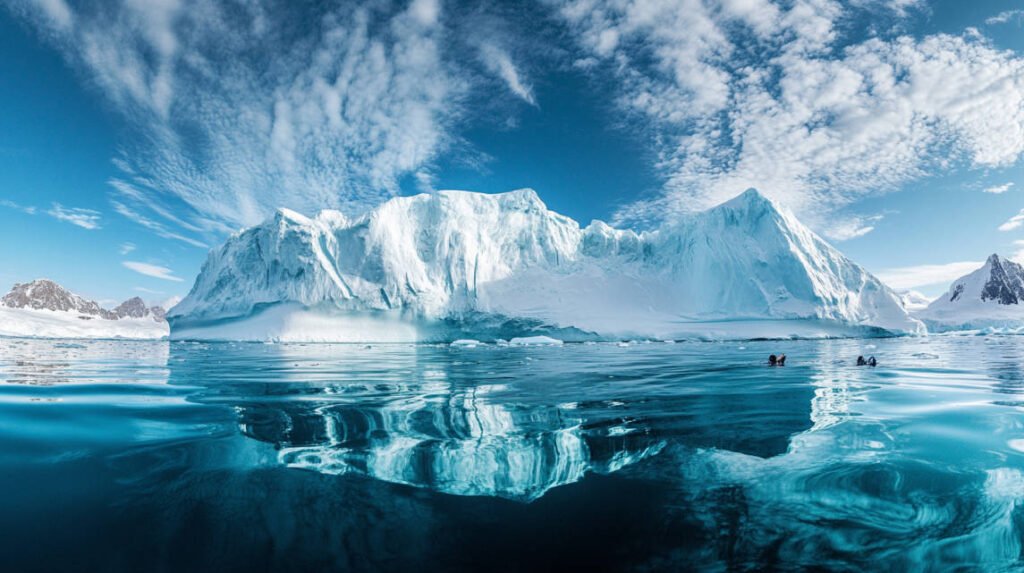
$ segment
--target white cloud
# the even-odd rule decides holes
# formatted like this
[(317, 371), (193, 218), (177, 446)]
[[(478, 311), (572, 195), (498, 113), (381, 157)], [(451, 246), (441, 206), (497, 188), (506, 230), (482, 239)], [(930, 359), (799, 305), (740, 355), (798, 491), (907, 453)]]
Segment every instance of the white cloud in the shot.
[(183, 297), (179, 295), (173, 295), (158, 303), (158, 305), (165, 310), (170, 310), (181, 301)]
[(52, 25), (61, 30), (65, 30), (71, 27), (73, 23), (73, 14), (70, 8), (64, 0), (31, 0), (30, 3), (35, 5), (43, 14), (46, 20)]
[(1014, 253), (1012, 254), (1010, 258), (1017, 263), (1024, 264), (1024, 240), (1015, 240), (1012, 244), (1015, 249)]
[(163, 291), (160, 291), (143, 287), (134, 287), (135, 291), (144, 293), (149, 294), (160, 295), (167, 294)]
[(941, 264), (934, 264), (885, 269), (875, 273), (876, 276), (889, 286), (898, 290), (911, 289), (941, 284), (945, 285), (981, 267), (985, 262), (973, 261), (964, 261)]
[(1014, 186), (1015, 183), (1009, 182), (1004, 184), (992, 186), (987, 188), (983, 190), (983, 192), (993, 194), (1001, 194), (1007, 192), (1010, 188)]
[(872, 216), (856, 216), (841, 220), (833, 221), (824, 231), (826, 236), (837, 241), (844, 241), (863, 236), (873, 231), (877, 222), (885, 217), (882, 215), (874, 215)]
[[(894, 190), (907, 181), (960, 164), (975, 168), (1015, 164), (1024, 152), (1024, 59), (990, 45), (985, 39), (939, 34), (920, 38), (871, 34), (861, 41), (848, 38), (860, 9), (880, 9), (884, 3), (811, 0), (740, 2), (684, 0), (564, 0), (557, 3), (561, 15), (587, 57), (604, 63), (588, 68), (592, 74), (612, 72), (617, 80), (620, 105), (651, 133), (665, 185), (662, 196), (625, 206), (615, 220), (655, 220), (676, 212), (704, 208), (754, 186), (805, 216), (822, 217), (867, 195)], [(897, 15), (918, 3), (903, 2), (889, 5)], [(617, 42), (602, 41), (602, 37), (613, 32)]]
[(62, 206), (60, 203), (53, 203), (47, 214), (61, 221), (67, 222), (88, 230), (97, 230), (101, 228), (100, 223), (101, 216), (100, 212), (91, 209), (79, 208), (70, 208)]
[(208, 245), (194, 238), (172, 231), (164, 224), (144, 216), (121, 203), (115, 200), (112, 204), (116, 212), (138, 224), (151, 230), (159, 236), (166, 238), (180, 241), (198, 248), (208, 248)]
[[(196, 0), (99, 0), (78, 5), (71, 15), (73, 24), (51, 39), (134, 126), (132, 142), (115, 162), (121, 173), (112, 182), (112, 200), (121, 214), (134, 213), (138, 222), (160, 234), (200, 244), (234, 230), (258, 222), (280, 205), (307, 212), (329, 207), (358, 212), (398, 193), (400, 180), (428, 166), (452, 143), (451, 124), (460, 116), (462, 96), (474, 81), (467, 64), (443, 59), (446, 35), (440, 1), (354, 3), (298, 9), (294, 3), (257, 1), (226, 5)], [(518, 69), (498, 61), (498, 72), (521, 97), (532, 96)], [(48, 12), (14, 9), (43, 26), (51, 17)]]
[(0, 206), (20, 211), (26, 214), (33, 215), (37, 213), (36, 207), (32, 206), (23, 205), (10, 200), (2, 199), (4, 200), (0, 200)]
[(124, 242), (119, 247), (119, 252), (121, 255), (125, 255), (135, 250), (136, 250), (136, 245), (130, 242)]
[(1017, 229), (1024, 225), (1024, 209), (1023, 209), (997, 228), (999, 229), (997, 230), (1005, 232)]
[(183, 279), (174, 275), (172, 270), (166, 267), (152, 264), (134, 261), (123, 261), (122, 265), (127, 268), (140, 274), (155, 278), (177, 282), (183, 282)]
[(506, 51), (492, 43), (481, 44), (480, 50), (482, 61), (487, 69), (504, 81), (511, 92), (529, 104), (536, 105), (536, 101), (531, 86), (525, 82), (517, 68)]
[(1024, 21), (1024, 10), (1018, 9), (1010, 10), (1004, 11), (990, 18), (986, 19), (985, 23), (989, 25), (995, 25), (1008, 23), (1013, 20), (1020, 22)]

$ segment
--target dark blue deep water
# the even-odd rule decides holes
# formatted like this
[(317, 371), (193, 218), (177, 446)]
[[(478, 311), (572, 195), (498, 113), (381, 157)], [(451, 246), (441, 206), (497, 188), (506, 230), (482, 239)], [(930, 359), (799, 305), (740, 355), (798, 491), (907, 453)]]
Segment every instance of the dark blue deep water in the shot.
[[(484, 571), (1009, 570), (1021, 568), (1024, 536), (1024, 336), (782, 342), (577, 345), (554, 348), (222, 344), (0, 340), (0, 571)], [(882, 364), (874, 369), (852, 366), (857, 354), (875, 354)], [(789, 355), (785, 369), (761, 365), (771, 351)]]

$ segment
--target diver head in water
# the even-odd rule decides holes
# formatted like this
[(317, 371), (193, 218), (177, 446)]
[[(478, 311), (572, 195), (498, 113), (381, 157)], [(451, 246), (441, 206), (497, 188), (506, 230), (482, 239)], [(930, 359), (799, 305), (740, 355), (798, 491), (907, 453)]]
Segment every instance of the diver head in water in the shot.
[(871, 367), (873, 367), (877, 366), (877, 360), (872, 355), (867, 361), (867, 365)]
[(768, 365), (771, 366), (776, 366), (778, 363), (778, 358), (775, 354), (771, 354), (768, 359)]
[(862, 355), (857, 357), (857, 361), (856, 362), (857, 366), (862, 366), (867, 365), (867, 362)]

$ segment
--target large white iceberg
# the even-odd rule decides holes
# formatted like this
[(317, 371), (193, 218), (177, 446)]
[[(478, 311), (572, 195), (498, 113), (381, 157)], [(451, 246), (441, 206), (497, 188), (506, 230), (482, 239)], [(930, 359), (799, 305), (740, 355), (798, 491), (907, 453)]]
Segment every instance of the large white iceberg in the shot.
[(583, 229), (572, 219), (549, 210), (531, 189), (495, 195), (450, 191), (393, 199), (356, 219), (328, 209), (311, 219), (283, 208), (264, 223), (235, 235), (210, 254), (189, 295), (170, 312), (171, 338), (298, 341), (407, 342), (548, 335), (561, 340), (700, 337), (743, 338), (922, 332), (922, 324), (908, 316), (897, 294), (810, 231), (791, 214), (752, 189), (719, 206), (672, 222), (653, 233), (616, 229), (596, 220)]

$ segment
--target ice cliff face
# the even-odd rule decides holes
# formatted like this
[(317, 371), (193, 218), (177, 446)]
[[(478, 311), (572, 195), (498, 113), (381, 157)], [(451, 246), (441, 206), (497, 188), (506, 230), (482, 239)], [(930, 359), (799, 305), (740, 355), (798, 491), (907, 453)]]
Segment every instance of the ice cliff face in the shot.
[[(452, 191), (394, 199), (353, 220), (331, 210), (310, 218), (283, 209), (265, 223), (238, 234), (210, 254), (190, 294), (171, 312), (172, 337), (371, 341), (451, 339), (456, 331), (507, 336), (544, 332), (573, 336), (623, 337), (750, 336), (835, 333), (847, 328), (917, 332), (921, 324), (907, 316), (896, 294), (808, 230), (792, 216), (752, 189), (711, 210), (682, 219), (653, 233), (640, 234), (595, 222), (585, 227), (548, 209), (532, 190), (493, 195)], [(784, 326), (766, 331), (767, 321)]]
[(995, 327), (1024, 327), (1024, 266), (992, 254), (980, 268), (954, 281), (947, 292), (917, 314), (923, 320), (934, 330), (947, 330)]
[(11, 291), (0, 300), (0, 335), (15, 336), (73, 338), (159, 338), (167, 336), (169, 328), (165, 319), (165, 311), (159, 307), (148, 307), (138, 296), (128, 300), (112, 310), (104, 309), (97, 303), (70, 292), (55, 282), (45, 279), (40, 279), (27, 283), (15, 284)]

